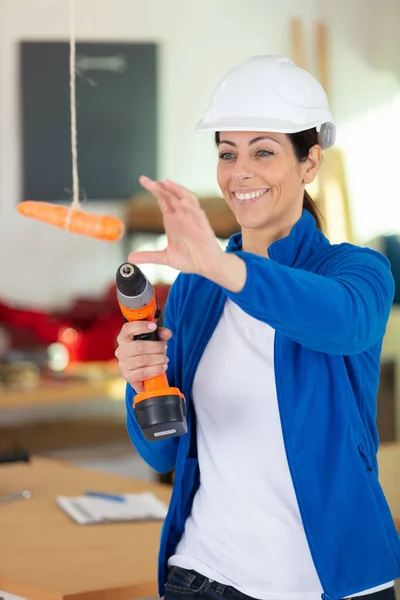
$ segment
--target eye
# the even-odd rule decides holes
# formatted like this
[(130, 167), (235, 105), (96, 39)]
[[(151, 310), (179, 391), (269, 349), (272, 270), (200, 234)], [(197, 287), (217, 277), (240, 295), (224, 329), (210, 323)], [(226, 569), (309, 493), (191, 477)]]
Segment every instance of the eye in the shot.
[(265, 150), (258, 150), (256, 154), (257, 156), (266, 157), (274, 154), (273, 153), (273, 152)]
[(226, 161), (231, 160), (233, 158), (233, 154), (229, 152), (222, 152), (219, 156), (220, 159)]

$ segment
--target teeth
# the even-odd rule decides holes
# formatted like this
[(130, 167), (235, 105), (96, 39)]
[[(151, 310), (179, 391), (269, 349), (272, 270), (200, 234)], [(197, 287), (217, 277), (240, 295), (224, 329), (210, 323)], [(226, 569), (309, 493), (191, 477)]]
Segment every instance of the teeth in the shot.
[(263, 189), (265, 190), (260, 190), (253, 192), (243, 194), (241, 193), (235, 192), (235, 197), (239, 200), (248, 200), (256, 198), (264, 194), (267, 190)]

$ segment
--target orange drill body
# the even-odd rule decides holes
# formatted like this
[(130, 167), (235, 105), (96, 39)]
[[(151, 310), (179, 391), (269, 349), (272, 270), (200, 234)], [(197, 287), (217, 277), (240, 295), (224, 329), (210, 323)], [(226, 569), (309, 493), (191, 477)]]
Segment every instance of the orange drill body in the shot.
[[(186, 415), (186, 404), (184, 396), (178, 388), (169, 386), (167, 375), (164, 373), (150, 379), (143, 381), (144, 391), (137, 394), (134, 399), (134, 410), (145, 437), (150, 441), (180, 436), (187, 432)], [(155, 291), (148, 280), (137, 266), (129, 263), (125, 263), (118, 268), (116, 280), (118, 301), (122, 315), (126, 321), (146, 320), (158, 323), (161, 316)], [(150, 333), (137, 336), (133, 339), (158, 340), (158, 335), (155, 331)]]

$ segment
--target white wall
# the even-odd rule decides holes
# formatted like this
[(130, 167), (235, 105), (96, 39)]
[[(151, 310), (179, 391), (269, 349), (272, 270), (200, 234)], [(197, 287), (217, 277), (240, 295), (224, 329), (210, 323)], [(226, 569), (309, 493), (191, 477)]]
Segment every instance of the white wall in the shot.
[[(195, 136), (193, 128), (207, 105), (211, 90), (224, 72), (251, 55), (265, 53), (289, 55), (289, 20), (293, 15), (302, 17), (309, 33), (313, 19), (323, 16), (329, 19), (331, 29), (333, 106), (339, 123), (346, 122), (358, 112), (390, 98), (399, 86), (391, 75), (375, 70), (352, 44), (351, 30), (342, 27), (344, 4), (348, 8), (349, 1), (329, 2), (325, 0), (287, 0), (277, 3), (271, 0), (76, 0), (76, 32), (79, 40), (155, 41), (160, 44), (159, 84), (160, 88), (159, 176), (172, 178), (200, 193), (216, 191), (214, 147), (209, 135)], [(100, 293), (113, 279), (116, 268), (124, 258), (121, 245), (111, 245), (71, 235), (19, 216), (15, 209), (20, 196), (20, 164), (17, 49), (19, 41), (30, 39), (67, 40), (69, 27), (68, 0), (0, 0), (0, 299), (43, 306), (63, 305), (78, 293)], [(363, 23), (375, 17), (372, 0), (363, 0)], [(103, 204), (92, 209), (118, 212), (121, 208)], [(361, 26), (359, 19), (352, 28)]]

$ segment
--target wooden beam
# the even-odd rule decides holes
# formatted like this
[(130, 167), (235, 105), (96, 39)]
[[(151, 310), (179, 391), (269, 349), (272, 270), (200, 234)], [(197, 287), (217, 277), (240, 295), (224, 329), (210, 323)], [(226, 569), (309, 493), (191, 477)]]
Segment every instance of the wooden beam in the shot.
[(329, 54), (328, 41), (328, 28), (326, 23), (319, 21), (315, 22), (315, 44), (316, 66), (316, 76), (324, 88), (329, 99), (330, 94), (329, 83), (329, 64), (328, 58)]
[(303, 24), (300, 18), (292, 18), (290, 21), (290, 29), (291, 51), (291, 57), (294, 63), (302, 69), (307, 70), (308, 61), (307, 59), (306, 46), (304, 41), (304, 37)]

